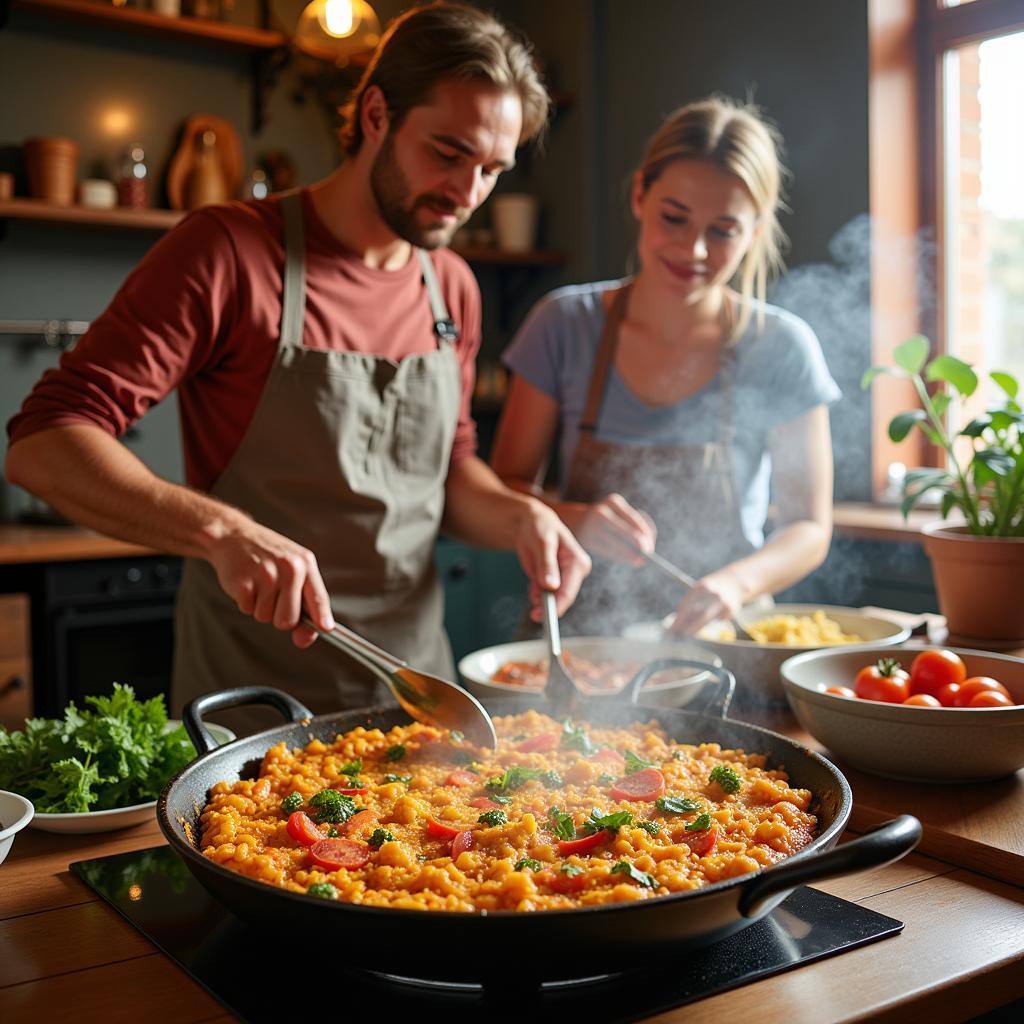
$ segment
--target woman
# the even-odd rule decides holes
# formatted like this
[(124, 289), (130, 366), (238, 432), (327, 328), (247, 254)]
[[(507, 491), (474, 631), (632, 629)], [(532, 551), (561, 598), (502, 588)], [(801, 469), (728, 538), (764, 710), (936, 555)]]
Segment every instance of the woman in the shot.
[[(812, 330), (802, 320), (764, 302), (768, 274), (781, 267), (781, 167), (775, 135), (751, 107), (711, 98), (673, 112), (651, 140), (631, 186), (631, 207), (638, 224), (639, 271), (633, 278), (564, 288), (546, 297), (533, 310), (503, 358), (515, 375), (493, 448), (492, 466), (507, 484), (538, 495), (557, 432), (561, 431), (559, 495), (546, 498), (589, 551), (600, 557), (564, 625), (568, 633), (611, 633), (638, 619), (663, 616), (678, 602), (674, 630), (688, 634), (800, 579), (824, 560), (831, 536), (832, 462), (827, 404), (840, 397)], [(637, 556), (655, 549), (700, 580), (684, 595)], [(770, 484), (775, 526), (765, 540)]]

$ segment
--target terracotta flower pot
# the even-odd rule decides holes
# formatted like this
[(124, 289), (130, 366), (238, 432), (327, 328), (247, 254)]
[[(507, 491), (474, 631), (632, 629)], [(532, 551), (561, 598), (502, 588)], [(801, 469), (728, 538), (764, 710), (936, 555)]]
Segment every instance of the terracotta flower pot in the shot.
[(59, 137), (29, 139), (24, 144), (23, 150), (31, 197), (58, 205), (72, 205), (75, 200), (77, 163), (79, 148), (75, 140)]
[(1024, 641), (1024, 538), (979, 537), (971, 534), (966, 526), (940, 521), (923, 527), (924, 547), (931, 561), (941, 611), (951, 634), (967, 639), (1008, 642)]

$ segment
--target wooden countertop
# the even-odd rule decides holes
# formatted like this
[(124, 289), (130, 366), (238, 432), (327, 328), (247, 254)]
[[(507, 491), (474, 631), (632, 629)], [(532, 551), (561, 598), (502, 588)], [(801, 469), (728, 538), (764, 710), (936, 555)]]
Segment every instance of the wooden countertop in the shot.
[(833, 535), (873, 541), (916, 543), (921, 543), (921, 528), (926, 524), (939, 520), (941, 516), (937, 509), (914, 509), (905, 520), (898, 506), (886, 506), (868, 503), (845, 502), (835, 504), (833, 508)]
[[(647, 1019), (662, 1024), (785, 1019), (788, 1024), (825, 1024), (868, 1019), (897, 1022), (928, 1019), (936, 1024), (964, 1020), (1014, 1001), (1024, 989), (1024, 888), (964, 867), (959, 858), (964, 848), (953, 843), (937, 858), (916, 852), (893, 865), (819, 884), (819, 888), (905, 922), (904, 933)], [(27, 829), (20, 834), (0, 872), (0, 1018), (14, 1020), (78, 1021), (83, 1005), (106, 1024), (168, 1018), (172, 998), (174, 1021), (223, 1023), (233, 1019), (221, 1005), (67, 871), (70, 862), (163, 844), (156, 822), (120, 832), (79, 836), (59, 836)], [(937, 796), (936, 787), (890, 787), (849, 772), (857, 803), (867, 793), (868, 818), (916, 809), (903, 789), (919, 791), (914, 798), (924, 806)], [(1020, 776), (993, 798), (1008, 817), (1024, 815), (1024, 787)], [(777, 721), (786, 731), (801, 738), (794, 721)]]
[(155, 555), (162, 553), (140, 545), (114, 539), (78, 526), (0, 525), (0, 564), (22, 564), (55, 561), (70, 561)]

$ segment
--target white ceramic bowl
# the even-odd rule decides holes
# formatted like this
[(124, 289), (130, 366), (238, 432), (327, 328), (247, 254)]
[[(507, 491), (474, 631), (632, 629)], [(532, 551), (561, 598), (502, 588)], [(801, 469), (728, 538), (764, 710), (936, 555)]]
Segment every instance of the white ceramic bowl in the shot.
[[(859, 669), (883, 657), (895, 657), (908, 672), (915, 656), (922, 651), (941, 648), (924, 644), (910, 644), (894, 649), (889, 646), (829, 649), (806, 653), (788, 659), (780, 668), (788, 701), (802, 726), (840, 760), (871, 774), (915, 782), (970, 782), (1006, 776), (1024, 766), (1024, 707), (972, 709), (912, 707), (838, 696), (823, 692), (830, 686), (851, 686)], [(949, 647), (964, 660), (969, 676), (986, 675), (1000, 680), (1018, 704), (1024, 704), (1024, 660), (1006, 655)]]
[(0, 865), (5, 860), (13, 844), (16, 834), (30, 823), (34, 813), (33, 804), (25, 798), (17, 794), (11, 792), (0, 790)]
[[(795, 654), (818, 649), (845, 650), (866, 644), (896, 645), (910, 637), (910, 630), (891, 620), (853, 608), (815, 604), (780, 604), (772, 607), (741, 613), (744, 624), (779, 615), (809, 616), (820, 610), (837, 623), (843, 632), (861, 637), (859, 645), (830, 645), (826, 648), (737, 640), (731, 641), (694, 637), (694, 643), (721, 658), (724, 664), (737, 678), (737, 697), (740, 703), (784, 703), (785, 696), (779, 674), (782, 663)], [(632, 639), (655, 639), (669, 635), (663, 622), (641, 622), (626, 628), (623, 635)]]
[[(156, 800), (126, 807), (75, 813), (35, 813), (30, 826), (41, 831), (65, 834), (80, 834), (105, 832), (133, 826), (155, 820)], [(221, 745), (236, 740), (236, 736), (230, 729), (207, 722), (208, 729)], [(182, 723), (178, 720), (169, 720), (166, 731), (171, 731)]]
[[(637, 641), (618, 638), (568, 637), (562, 639), (563, 650), (590, 661), (645, 665), (662, 658), (681, 658), (700, 661), (720, 668), (721, 660), (692, 643), (678, 640), (664, 641)], [(541, 691), (519, 685), (492, 682), (493, 674), (507, 661), (539, 661), (547, 658), (546, 641), (536, 639), (498, 645), (479, 650), (463, 657), (457, 666), (464, 685), (478, 698), (485, 701), (511, 696), (527, 696)], [(641, 701), (646, 704), (667, 707), (681, 707), (693, 700), (712, 677), (707, 671), (683, 669), (680, 677), (670, 682), (643, 686)]]

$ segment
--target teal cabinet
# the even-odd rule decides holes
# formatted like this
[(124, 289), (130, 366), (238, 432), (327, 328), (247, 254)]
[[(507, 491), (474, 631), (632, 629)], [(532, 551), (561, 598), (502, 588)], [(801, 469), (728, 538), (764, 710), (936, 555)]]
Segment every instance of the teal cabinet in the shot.
[(527, 605), (527, 581), (515, 554), (511, 552), (478, 549), (442, 537), (435, 547), (435, 560), (445, 593), (445, 624), (456, 661), (466, 654), (481, 648), (514, 640)]

